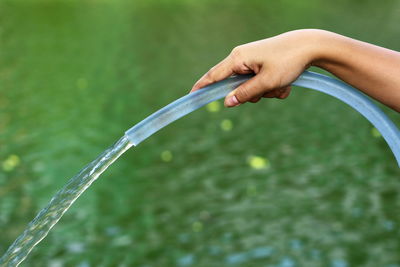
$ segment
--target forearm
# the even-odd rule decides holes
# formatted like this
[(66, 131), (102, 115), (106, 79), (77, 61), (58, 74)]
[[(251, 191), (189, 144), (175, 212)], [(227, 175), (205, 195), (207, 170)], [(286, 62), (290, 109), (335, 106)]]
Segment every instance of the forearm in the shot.
[(316, 30), (315, 49), (315, 53), (311, 65), (325, 69), (344, 81), (348, 83), (372, 97), (399, 112), (400, 112), (400, 53), (398, 52), (353, 39), (329, 32)]
[(238, 46), (223, 60), (211, 69), (196, 82), (192, 89), (194, 91), (235, 74), (256, 73), (254, 77), (241, 85), (229, 94), (225, 100), (225, 106), (232, 107), (248, 102), (257, 102), (263, 97), (286, 98), (290, 92), (290, 86), (304, 70), (311, 66), (316, 66), (324, 69), (368, 95), (399, 112), (400, 112), (400, 53), (346, 37), (331, 32), (320, 30), (305, 29), (287, 32), (273, 37)]

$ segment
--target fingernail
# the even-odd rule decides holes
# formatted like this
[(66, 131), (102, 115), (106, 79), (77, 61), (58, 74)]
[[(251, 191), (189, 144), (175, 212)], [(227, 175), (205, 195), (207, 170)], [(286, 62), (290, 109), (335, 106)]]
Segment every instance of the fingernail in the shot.
[(227, 107), (234, 107), (240, 105), (240, 103), (234, 94), (233, 96), (227, 97), (229, 98), (225, 101), (227, 102), (225, 103)]
[(189, 93), (191, 93), (195, 91), (196, 90), (196, 86), (194, 86), (190, 89)]

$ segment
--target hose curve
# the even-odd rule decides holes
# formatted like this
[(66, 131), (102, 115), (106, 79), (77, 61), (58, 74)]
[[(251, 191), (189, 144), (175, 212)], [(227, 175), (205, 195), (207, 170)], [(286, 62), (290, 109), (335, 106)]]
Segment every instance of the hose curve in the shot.
[[(317, 73), (306, 71), (293, 83), (293, 85), (307, 88), (322, 92), (338, 99), (349, 105), (360, 113), (373, 124), (376, 129), (380, 132), (392, 151), (400, 168), (400, 132), (393, 122), (365, 95), (358, 90), (339, 80)], [(174, 121), (211, 102), (225, 97), (228, 93), (252, 77), (254, 76), (252, 74), (235, 76), (213, 84), (194, 92), (180, 98), (159, 110), (132, 127), (125, 133), (132, 144), (136, 146), (141, 142), (153, 134)]]

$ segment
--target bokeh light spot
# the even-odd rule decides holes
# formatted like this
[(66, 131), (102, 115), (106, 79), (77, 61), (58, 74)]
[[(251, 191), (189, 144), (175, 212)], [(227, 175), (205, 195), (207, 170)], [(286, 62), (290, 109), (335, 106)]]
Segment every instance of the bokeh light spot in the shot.
[(220, 103), (217, 101), (213, 101), (215, 102), (212, 102), (206, 105), (207, 110), (210, 112), (214, 113), (220, 111)]
[(162, 161), (167, 162), (168, 162), (172, 161), (173, 157), (172, 152), (169, 150), (166, 150), (162, 151), (160, 156)]
[(377, 138), (381, 137), (381, 133), (374, 127), (371, 129), (371, 133), (373, 137)]
[(2, 163), (2, 167), (4, 171), (11, 171), (20, 164), (20, 159), (18, 155), (12, 154)]
[(203, 229), (203, 223), (202, 223), (198, 221), (197, 221), (193, 223), (192, 226), (192, 230), (195, 232), (201, 232)]
[(260, 169), (267, 169), (270, 167), (270, 163), (268, 159), (260, 156), (250, 156), (248, 159), (248, 164), (249, 164), (251, 168), (259, 170)]
[(228, 119), (223, 119), (220, 125), (220, 126), (223, 131), (228, 131), (232, 130), (233, 126), (233, 125), (232, 121)]

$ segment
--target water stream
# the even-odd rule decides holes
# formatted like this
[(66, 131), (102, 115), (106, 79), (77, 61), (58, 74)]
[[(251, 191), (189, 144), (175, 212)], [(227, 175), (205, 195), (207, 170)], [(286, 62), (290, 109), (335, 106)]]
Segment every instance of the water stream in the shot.
[(46, 207), (41, 210), (38, 214), (29, 224), (25, 230), (14, 242), (0, 259), (0, 266), (17, 266), (27, 257), (30, 252), (39, 242), (45, 238), (48, 233), (80, 195), (118, 158), (127, 150), (132, 146), (128, 139), (124, 136), (104, 152), (97, 158), (86, 166), (76, 175), (54, 196)]
[[(26, 258), (29, 253), (47, 234), (79, 196), (121, 155), (132, 146), (138, 144), (165, 126), (199, 108), (206, 104), (224, 97), (232, 90), (252, 77), (251, 75), (242, 75), (229, 78), (182, 97), (162, 108), (135, 125), (127, 131), (123, 137), (69, 181), (51, 200), (47, 207), (42, 210), (11, 246), (0, 260), (0, 266), (17, 266)], [(359, 112), (373, 124), (387, 142), (400, 166), (400, 133), (396, 126), (368, 97), (341, 81), (319, 74), (306, 71), (292, 84), (313, 89), (335, 97), (349, 105)]]

